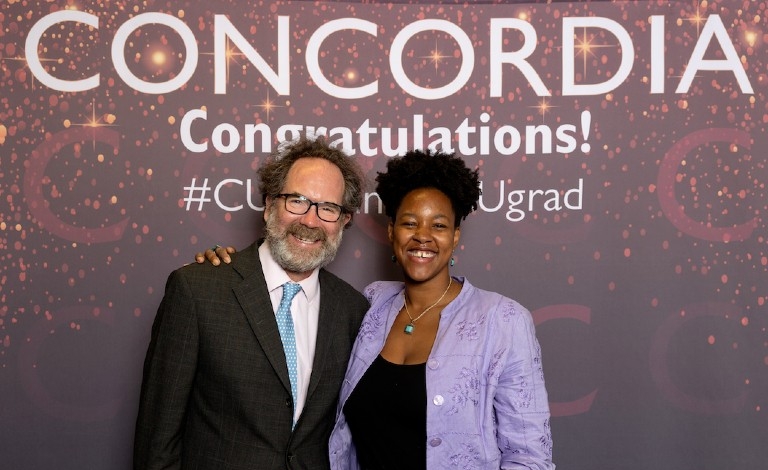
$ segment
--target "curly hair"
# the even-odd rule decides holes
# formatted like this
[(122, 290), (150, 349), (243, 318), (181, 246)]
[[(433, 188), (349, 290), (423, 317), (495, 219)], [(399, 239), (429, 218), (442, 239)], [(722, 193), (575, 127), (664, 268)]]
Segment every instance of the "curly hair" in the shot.
[(398, 208), (407, 194), (416, 189), (433, 188), (442, 192), (449, 198), (456, 216), (455, 224), (456, 228), (464, 218), (477, 208), (480, 193), (478, 170), (470, 170), (461, 157), (439, 151), (423, 150), (411, 150), (401, 157), (390, 159), (387, 163), (386, 172), (378, 172), (376, 190), (384, 205), (386, 215), (394, 221)]
[(346, 213), (353, 215), (360, 207), (362, 203), (365, 178), (362, 170), (355, 160), (340, 149), (331, 146), (322, 135), (314, 139), (303, 135), (299, 139), (281, 144), (268, 160), (257, 171), (262, 197), (262, 202), (266, 202), (267, 197), (273, 197), (281, 193), (286, 183), (289, 172), (295, 162), (302, 158), (318, 158), (325, 159), (339, 168), (344, 180), (344, 191), (341, 205)]

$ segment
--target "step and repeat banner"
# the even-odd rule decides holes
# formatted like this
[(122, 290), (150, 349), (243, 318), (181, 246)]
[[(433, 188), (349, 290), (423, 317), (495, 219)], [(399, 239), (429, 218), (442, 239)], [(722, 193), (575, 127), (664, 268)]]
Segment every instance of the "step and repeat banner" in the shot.
[[(552, 2), (154, 2), (4, 1), (0, 7), (0, 466), (5, 469), (129, 469), (142, 363), (167, 274), (215, 243), (242, 248), (261, 235), (262, 207), (254, 171), (278, 144), (301, 133), (323, 134), (356, 157), (372, 180), (390, 158), (414, 147), (456, 152), (481, 173), (482, 193), (478, 210), (465, 221), (453, 273), (519, 301), (534, 313), (551, 403), (555, 461), (560, 469), (759, 469), (768, 461), (768, 284), (768, 155), (768, 22), (765, 2), (706, 1)], [(398, 279), (385, 238), (386, 220), (372, 183), (331, 270), (360, 289), (375, 279)]]

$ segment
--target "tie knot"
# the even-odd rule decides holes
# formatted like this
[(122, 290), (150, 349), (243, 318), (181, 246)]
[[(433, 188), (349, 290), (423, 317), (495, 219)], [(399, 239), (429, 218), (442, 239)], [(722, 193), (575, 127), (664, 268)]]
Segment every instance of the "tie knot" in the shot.
[(293, 298), (301, 289), (301, 285), (297, 283), (291, 282), (286, 282), (283, 286), (282, 302), (290, 302)]

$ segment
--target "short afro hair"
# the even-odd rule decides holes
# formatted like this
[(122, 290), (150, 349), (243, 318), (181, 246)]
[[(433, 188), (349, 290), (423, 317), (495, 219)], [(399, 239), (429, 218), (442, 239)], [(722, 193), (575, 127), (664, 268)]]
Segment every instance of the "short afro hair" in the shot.
[(458, 227), (463, 219), (477, 208), (480, 193), (478, 170), (469, 170), (463, 159), (457, 156), (439, 151), (425, 150), (411, 150), (401, 157), (392, 158), (387, 163), (386, 172), (378, 172), (376, 190), (384, 205), (386, 215), (394, 221), (398, 208), (407, 194), (416, 189), (433, 188), (445, 194), (451, 202), (455, 215), (455, 226)]

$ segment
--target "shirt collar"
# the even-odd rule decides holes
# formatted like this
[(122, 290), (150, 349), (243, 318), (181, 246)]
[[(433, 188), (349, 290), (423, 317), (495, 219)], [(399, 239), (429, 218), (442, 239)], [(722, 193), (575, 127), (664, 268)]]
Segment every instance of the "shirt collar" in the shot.
[[(285, 283), (291, 281), (288, 275), (282, 267), (275, 261), (273, 257), (267, 241), (264, 241), (259, 248), (259, 255), (268, 290), (271, 292), (280, 287)], [(303, 292), (310, 304), (319, 293), (319, 269), (315, 269), (307, 278), (299, 282)]]

